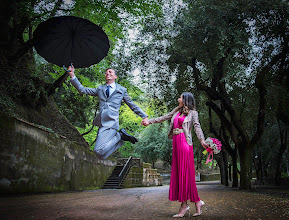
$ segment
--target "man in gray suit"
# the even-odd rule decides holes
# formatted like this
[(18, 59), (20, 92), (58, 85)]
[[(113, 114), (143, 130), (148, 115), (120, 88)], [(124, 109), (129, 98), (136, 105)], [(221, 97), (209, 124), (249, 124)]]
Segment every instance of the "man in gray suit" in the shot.
[(148, 116), (132, 101), (127, 92), (127, 89), (116, 83), (117, 76), (114, 69), (110, 68), (106, 70), (105, 77), (106, 81), (106, 85), (101, 85), (96, 88), (89, 88), (85, 87), (79, 82), (74, 73), (74, 66), (68, 68), (71, 79), (72, 84), (79, 92), (79, 93), (93, 96), (97, 96), (99, 100), (99, 112), (97, 116), (93, 119), (93, 125), (97, 126), (99, 127), (95, 145), (94, 151), (100, 159), (105, 159), (109, 156), (125, 143), (123, 141), (129, 141), (133, 143), (137, 142), (136, 138), (130, 135), (123, 129), (119, 131), (119, 111), (122, 100), (138, 115), (143, 119), (142, 124), (148, 123)]

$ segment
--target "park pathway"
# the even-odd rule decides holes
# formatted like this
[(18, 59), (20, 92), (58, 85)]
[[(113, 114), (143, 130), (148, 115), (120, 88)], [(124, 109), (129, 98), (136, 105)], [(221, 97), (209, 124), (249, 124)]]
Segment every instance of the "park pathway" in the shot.
[[(163, 186), (159, 187), (146, 187), (114, 190), (104, 189), (88, 191), (31, 195), (9, 196), (0, 196), (0, 219), (61, 219), (113, 219), (117, 220), (132, 219), (145, 219), (149, 220), (160, 219), (173, 219), (171, 216), (177, 212), (179, 206), (179, 202), (171, 202), (167, 199), (169, 186)], [(196, 219), (200, 220), (207, 219), (266, 219), (270, 220), (289, 219), (289, 191), (277, 189), (257, 189), (250, 191), (242, 191), (223, 186), (215, 182), (215, 183), (198, 185), (199, 195), (206, 203), (205, 207), (202, 215), (196, 218), (186, 216), (184, 219)], [(190, 207), (194, 208), (193, 203)]]

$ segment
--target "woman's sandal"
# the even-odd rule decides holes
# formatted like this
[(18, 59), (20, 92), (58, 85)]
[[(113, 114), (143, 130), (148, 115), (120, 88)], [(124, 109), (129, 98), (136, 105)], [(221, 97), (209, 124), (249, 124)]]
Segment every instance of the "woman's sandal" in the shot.
[(201, 200), (200, 199), (201, 205), (199, 214), (198, 212), (194, 214), (193, 213), (193, 217), (196, 217), (201, 215), (202, 213), (202, 206), (206, 204)]

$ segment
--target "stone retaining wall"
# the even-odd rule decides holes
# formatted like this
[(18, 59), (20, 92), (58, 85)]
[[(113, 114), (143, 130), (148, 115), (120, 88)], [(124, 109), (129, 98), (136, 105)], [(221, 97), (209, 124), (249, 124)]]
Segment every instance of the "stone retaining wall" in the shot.
[(153, 169), (151, 168), (151, 164), (147, 163), (143, 163), (143, 186), (161, 186), (162, 184), (162, 178), (160, 174), (161, 173), (157, 173), (157, 169)]
[(216, 173), (212, 174), (201, 174), (200, 177), (201, 181), (208, 181), (221, 180), (221, 174), (219, 173)]
[[(133, 166), (132, 166), (122, 185), (123, 188), (139, 187), (146, 186), (161, 186), (162, 184), (162, 179), (161, 174), (157, 173), (157, 169), (153, 169), (151, 168), (151, 164), (147, 163), (140, 162)], [(135, 161), (139, 160), (138, 158), (134, 158)]]
[(52, 192), (63, 191), (91, 189), (101, 188), (104, 183), (112, 171), (116, 163), (115, 161), (98, 159), (89, 149), (71, 142), (64, 137), (60, 137), (56, 134), (46, 129), (42, 129), (38, 127), (20, 120), (0, 115), (0, 193)]
[(143, 167), (131, 167), (130, 171), (126, 177), (124, 182), (122, 186), (124, 188), (138, 187), (142, 187), (143, 185)]

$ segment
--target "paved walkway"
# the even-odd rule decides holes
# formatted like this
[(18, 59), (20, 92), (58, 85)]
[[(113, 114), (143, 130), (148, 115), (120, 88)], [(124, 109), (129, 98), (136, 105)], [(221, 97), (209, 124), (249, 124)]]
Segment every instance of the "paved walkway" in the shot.
[[(94, 219), (114, 219), (118, 220), (129, 219), (145, 219), (149, 220), (160, 219), (173, 219), (171, 216), (176, 213), (179, 207), (179, 202), (172, 202), (167, 199), (169, 186), (163, 186), (159, 187), (149, 187), (135, 188), (116, 190), (99, 190), (79, 192), (73, 192), (33, 195), (11, 196), (0, 197), (0, 219)], [(283, 190), (272, 188), (260, 188), (250, 191), (242, 191), (223, 186), (217, 183), (212, 183), (208, 185), (198, 184), (199, 195), (206, 203), (205, 207), (202, 215), (196, 218), (186, 216), (186, 219), (196, 219), (200, 220), (205, 219), (266, 219), (270, 220), (289, 219), (289, 190)], [(190, 206), (194, 209), (194, 203)]]

